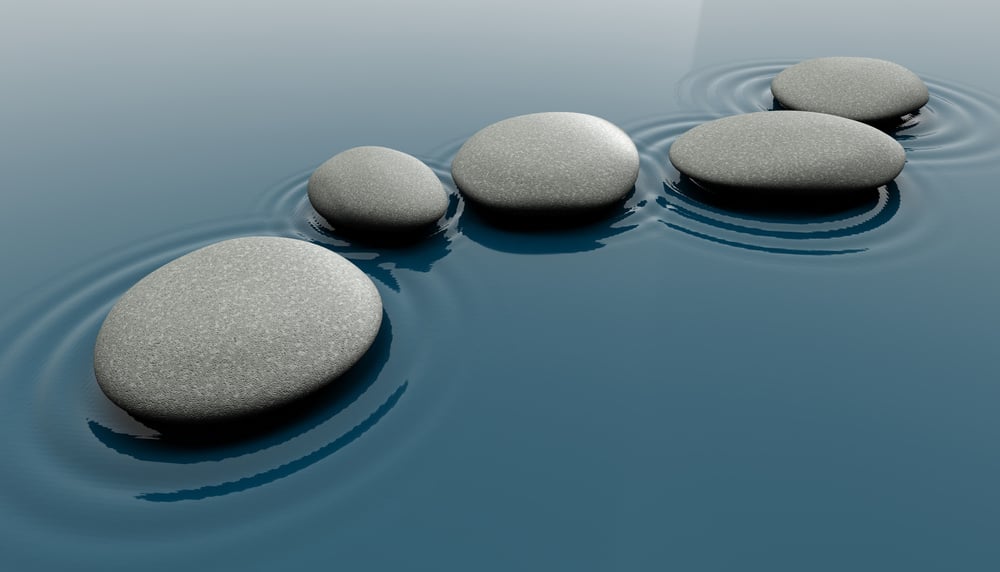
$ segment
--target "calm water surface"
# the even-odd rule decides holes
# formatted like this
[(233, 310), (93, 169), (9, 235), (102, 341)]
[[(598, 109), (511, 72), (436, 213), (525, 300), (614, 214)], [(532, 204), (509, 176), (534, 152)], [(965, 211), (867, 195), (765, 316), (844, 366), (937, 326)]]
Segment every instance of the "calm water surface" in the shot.
[[(995, 11), (966, 0), (935, 8), (851, 0), (822, 7), (782, 1), (752, 4), (710, 0), (681, 2), (432, 4), (291, 2), (279, 7), (242, 3), (21, 3), (0, 22), (0, 176), (3, 279), (0, 284), (0, 562), (9, 570), (122, 569), (571, 570), (996, 570), (1000, 562), (1000, 415), (1000, 368), (997, 364), (1000, 118)], [(149, 271), (189, 251), (224, 238), (257, 234), (293, 236), (321, 244), (348, 257), (375, 280), (386, 306), (385, 327), (364, 362), (293, 422), (236, 442), (194, 446), (168, 442), (114, 408), (98, 390), (92, 374), (93, 338), (115, 299)], [(792, 212), (716, 202), (682, 179), (665, 158), (671, 141), (693, 125), (720, 116), (772, 108), (769, 79), (792, 62), (821, 55), (864, 55), (895, 60), (922, 75), (932, 91), (929, 105), (891, 132), (909, 152), (903, 175), (847, 209)], [(587, 111), (623, 125), (638, 145), (643, 163), (635, 191), (619, 211), (600, 223), (560, 232), (516, 232), (489, 225), (461, 203), (448, 173), (451, 158), (468, 135), (502, 117), (546, 110)], [(310, 210), (304, 187), (312, 168), (339, 151), (361, 144), (387, 145), (418, 155), (435, 169), (454, 196), (447, 216), (434, 236), (410, 248), (377, 248), (341, 238)]]

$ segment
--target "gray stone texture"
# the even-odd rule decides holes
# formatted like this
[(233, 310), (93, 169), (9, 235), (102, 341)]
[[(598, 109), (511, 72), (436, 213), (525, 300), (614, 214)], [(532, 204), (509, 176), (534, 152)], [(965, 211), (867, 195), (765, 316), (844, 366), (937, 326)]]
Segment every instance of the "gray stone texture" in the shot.
[(827, 57), (804, 61), (782, 71), (772, 80), (771, 91), (776, 100), (787, 109), (826, 113), (866, 122), (877, 122), (895, 119), (917, 110), (929, 101), (928, 88), (918, 76), (906, 68), (885, 60), (856, 57)]
[(900, 144), (880, 130), (866, 124), (832, 115), (795, 111), (767, 111), (727, 117), (699, 125), (680, 136), (669, 149), (669, 159), (678, 170), (693, 179), (715, 186), (762, 190), (813, 192), (817, 193), (869, 189), (888, 183), (899, 174), (905, 163), (905, 153)]
[(369, 349), (381, 325), (382, 301), (372, 281), (348, 260), (324, 248), (303, 241), (276, 237), (249, 237), (222, 241), (189, 253), (152, 272), (127, 291), (113, 307), (99, 331), (94, 352), (94, 366), (99, 386), (112, 401), (141, 420), (178, 424), (225, 421), (270, 410), (315, 391), (344, 373)]
[(509, 118), (482, 129), (465, 142), (452, 162), (452, 175), (461, 192), (476, 204), (503, 212), (571, 212), (606, 207), (624, 198), (632, 188), (638, 175), (639, 157), (636, 147), (627, 134), (607, 120), (585, 114), (565, 112), (547, 112)]
[(321, 165), (311, 176), (308, 183), (308, 197), (315, 210), (335, 228), (366, 232), (410, 232), (431, 225), (445, 214), (448, 204), (448, 196), (439, 178), (426, 164), (405, 153), (384, 147), (367, 146), (353, 148), (338, 154)]

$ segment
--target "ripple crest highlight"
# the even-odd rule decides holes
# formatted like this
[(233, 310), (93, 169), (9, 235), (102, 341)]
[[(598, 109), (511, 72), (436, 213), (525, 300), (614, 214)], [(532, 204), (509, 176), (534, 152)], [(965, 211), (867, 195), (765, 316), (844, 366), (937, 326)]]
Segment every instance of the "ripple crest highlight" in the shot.
[[(413, 289), (416, 301), (394, 293), (384, 297), (388, 316), (373, 347), (357, 366), (303, 409), (303, 415), (278, 425), (270, 432), (249, 438), (197, 445), (169, 440), (127, 416), (102, 395), (94, 379), (92, 351), (98, 328), (117, 298), (139, 279), (165, 263), (202, 246), (236, 236), (277, 235), (274, 218), (252, 217), (235, 221), (213, 221), (120, 249), (65, 274), (59, 281), (37, 291), (0, 322), (0, 411), (17, 438), (2, 445), (6, 460), (2, 469), (7, 489), (0, 492), (4, 507), (23, 522), (23, 534), (37, 524), (47, 537), (59, 530), (74, 536), (98, 523), (104, 533), (137, 540), (203, 533), (219, 527), (251, 526), (263, 517), (303, 508), (288, 498), (310, 499), (312, 503), (364, 478), (375, 461), (383, 462), (420, 428), (419, 420), (409, 419), (379, 433), (378, 455), (354, 443), (370, 441), (373, 429), (403, 408), (425, 414), (434, 408), (408, 408), (405, 404), (416, 391), (420, 400), (438, 401), (440, 387), (416, 383), (434, 353), (419, 336), (420, 308), (445, 308), (442, 289), (418, 283)], [(218, 511), (208, 507), (167, 513), (142, 509), (142, 505), (180, 501), (219, 502), (234, 493), (254, 494), (255, 510)], [(391, 355), (391, 339), (401, 331), (409, 339), (406, 349)], [(308, 490), (309, 494), (281, 494), (289, 485)], [(449, 324), (449, 313), (443, 310), (438, 318)], [(303, 470), (323, 464), (324, 470)]]
[(642, 185), (657, 185), (657, 220), (665, 227), (714, 244), (771, 254), (822, 256), (860, 254), (893, 240), (894, 235), (903, 232), (912, 217), (898, 218), (905, 193), (920, 188), (913, 180), (920, 178), (906, 172), (890, 184), (863, 194), (849, 204), (791, 209), (728, 199), (703, 188), (678, 172), (669, 162), (668, 151), (674, 140), (689, 129), (719, 117), (713, 114), (688, 114), (654, 118), (634, 125), (629, 129), (640, 150), (644, 164), (651, 166)]
[[(909, 160), (916, 164), (984, 165), (1000, 159), (1000, 143), (993, 136), (1000, 128), (1000, 97), (975, 88), (936, 78), (921, 75), (930, 92), (930, 101), (918, 112), (902, 118), (900, 123), (881, 127), (898, 140), (907, 151)], [(780, 109), (769, 89), (771, 80), (784, 69), (798, 62), (798, 60), (767, 60), (732, 63), (694, 71), (679, 82), (677, 94), (682, 107), (722, 116), (768, 110)]]

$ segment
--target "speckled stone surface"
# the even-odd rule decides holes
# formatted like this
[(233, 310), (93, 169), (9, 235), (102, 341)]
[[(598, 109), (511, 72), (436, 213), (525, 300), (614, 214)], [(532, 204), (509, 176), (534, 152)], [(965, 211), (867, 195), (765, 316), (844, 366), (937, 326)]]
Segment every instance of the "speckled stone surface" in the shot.
[(639, 157), (636, 147), (627, 134), (606, 120), (589, 115), (566, 112), (547, 112), (509, 118), (482, 129), (465, 142), (452, 162), (452, 175), (462, 194), (479, 205), (504, 212), (570, 212), (608, 206), (624, 198), (632, 188), (638, 175)]
[(348, 260), (321, 247), (303, 241), (276, 237), (249, 237), (223, 241), (189, 253), (152, 272), (127, 291), (113, 307), (99, 331), (94, 352), (94, 366), (99, 386), (112, 401), (141, 420), (178, 424), (224, 421), (270, 410), (321, 388), (351, 367), (370, 348), (382, 320), (382, 301), (372, 281)]
[(353, 148), (338, 154), (321, 165), (311, 176), (308, 183), (308, 197), (315, 210), (336, 228), (366, 232), (409, 232), (431, 225), (445, 214), (448, 204), (448, 196), (439, 178), (427, 165), (411, 155), (384, 147), (367, 146)]
[(872, 122), (891, 120), (917, 110), (929, 101), (928, 88), (918, 76), (906, 68), (892, 62), (877, 59), (856, 57), (828, 57), (804, 61), (780, 72), (771, 82), (772, 96), (787, 109), (827, 113), (861, 121)]
[(870, 189), (888, 183), (898, 175), (904, 166), (905, 153), (900, 144), (883, 132), (866, 124), (836, 116), (818, 113), (793, 111), (767, 111), (727, 117), (699, 125), (680, 136), (669, 149), (669, 159), (678, 170), (696, 180), (715, 186), (761, 190), (813, 192), (818, 193)]

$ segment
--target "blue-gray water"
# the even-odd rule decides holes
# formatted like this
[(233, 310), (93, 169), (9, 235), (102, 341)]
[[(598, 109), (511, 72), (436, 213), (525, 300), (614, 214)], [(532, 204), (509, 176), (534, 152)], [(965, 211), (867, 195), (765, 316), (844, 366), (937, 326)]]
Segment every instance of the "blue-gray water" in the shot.
[[(0, 568), (7, 570), (343, 569), (348, 570), (996, 570), (1000, 562), (1000, 415), (1000, 367), (997, 363), (1000, 117), (995, 12), (969, 0), (938, 6), (852, 0), (821, 6), (783, 0), (759, 3), (707, 2), (529, 3), (212, 3), (24, 3), (6, 11), (0, 23), (0, 264)], [(386, 326), (367, 359), (301, 419), (245, 441), (198, 448), (168, 444), (112, 407), (95, 386), (91, 362), (95, 332), (116, 298), (149, 270), (211, 241), (248, 234), (296, 235), (347, 255), (374, 279), (385, 302)], [(618, 213), (593, 226), (554, 233), (511, 232), (488, 225), (454, 197), (447, 219), (436, 236), (407, 250), (372, 247), (337, 238), (311, 212), (303, 189), (310, 170), (337, 152), (363, 143), (396, 147), (426, 159), (452, 190), (448, 162), (466, 136), (502, 117), (546, 110), (586, 111), (619, 123), (634, 137), (643, 159), (636, 191)], [(672, 138), (708, 118), (772, 107), (768, 79), (794, 60), (823, 55), (862, 55), (896, 60), (926, 78), (932, 101), (894, 134), (909, 152), (902, 176), (846, 211), (785, 213), (712, 205), (681, 179), (665, 159)]]

